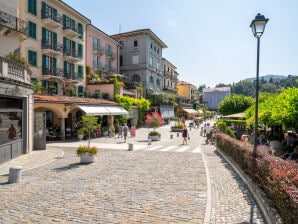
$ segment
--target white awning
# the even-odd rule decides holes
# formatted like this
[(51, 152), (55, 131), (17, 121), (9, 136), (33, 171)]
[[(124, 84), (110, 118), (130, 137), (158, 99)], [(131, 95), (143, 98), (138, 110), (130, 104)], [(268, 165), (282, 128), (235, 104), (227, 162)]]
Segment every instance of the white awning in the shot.
[(100, 115), (128, 115), (128, 111), (119, 106), (106, 106), (86, 105), (77, 105), (78, 107), (86, 113), (86, 115), (91, 115), (95, 116)]
[(183, 108), (184, 111), (190, 114), (194, 114), (198, 113), (196, 110), (192, 109)]
[(175, 116), (174, 113), (174, 108), (172, 107), (160, 106), (160, 113), (162, 118), (171, 118)]

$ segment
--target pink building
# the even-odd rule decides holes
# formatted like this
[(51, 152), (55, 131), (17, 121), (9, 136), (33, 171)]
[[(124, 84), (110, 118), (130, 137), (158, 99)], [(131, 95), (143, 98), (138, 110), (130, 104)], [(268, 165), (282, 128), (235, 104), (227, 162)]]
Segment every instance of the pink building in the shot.
[[(89, 83), (90, 79), (94, 79), (102, 80), (107, 79), (111, 76), (119, 73), (119, 67), (120, 63), (119, 60), (120, 44), (115, 40), (96, 27), (92, 25), (87, 25), (86, 32), (86, 66), (90, 66), (90, 71), (89, 78), (87, 73), (86, 82), (87, 85), (93, 85), (95, 84)], [(94, 94), (94, 89), (99, 89), (94, 87), (90, 88), (86, 85), (86, 89), (92, 94)], [(103, 91), (107, 92), (106, 90)]]

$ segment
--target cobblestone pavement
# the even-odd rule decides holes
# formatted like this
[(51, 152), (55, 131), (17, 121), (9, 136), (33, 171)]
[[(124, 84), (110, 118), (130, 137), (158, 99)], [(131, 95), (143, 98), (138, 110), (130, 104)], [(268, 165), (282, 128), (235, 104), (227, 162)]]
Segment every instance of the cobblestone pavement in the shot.
[[(92, 140), (92, 144), (98, 144), (100, 151), (94, 163), (86, 165), (79, 164), (79, 159), (75, 154), (75, 146), (82, 143), (74, 142), (62, 144), (58, 143), (48, 144), (48, 148), (45, 152), (55, 149), (64, 151), (64, 156), (37, 168), (26, 170), (23, 174), (21, 182), (16, 184), (7, 184), (7, 176), (0, 176), (0, 193), (1, 197), (0, 212), (0, 223), (205, 223), (264, 223), (261, 214), (252, 197), (242, 182), (225, 161), (217, 154), (214, 146), (202, 144), (203, 138), (199, 136), (199, 131), (194, 129), (190, 132), (191, 140), (189, 145), (182, 146), (181, 134), (178, 138), (176, 133), (169, 133), (169, 126), (158, 129), (162, 134), (162, 141), (148, 145), (146, 141), (147, 128), (138, 130), (137, 138), (127, 140), (134, 145), (134, 151), (127, 151), (127, 146), (122, 140), (113, 138), (102, 138)], [(31, 159), (33, 164), (38, 162), (38, 157)], [(0, 171), (6, 165), (0, 165)], [(173, 134), (173, 140), (169, 137)]]

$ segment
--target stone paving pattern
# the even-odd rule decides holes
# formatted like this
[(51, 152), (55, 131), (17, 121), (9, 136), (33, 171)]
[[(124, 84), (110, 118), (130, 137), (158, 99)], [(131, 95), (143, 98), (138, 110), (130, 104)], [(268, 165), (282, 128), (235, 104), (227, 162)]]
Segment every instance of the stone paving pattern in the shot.
[[(138, 138), (128, 140), (139, 146), (138, 150), (130, 151), (124, 150), (120, 139), (99, 138), (91, 141), (107, 146), (119, 146), (119, 149), (101, 149), (97, 155), (94, 163), (86, 165), (79, 164), (79, 159), (75, 154), (75, 146), (82, 143), (71, 143), (64, 147), (53, 145), (43, 152), (52, 155), (52, 150), (59, 152), (64, 151), (64, 156), (59, 159), (52, 160), (44, 165), (37, 168), (24, 170), (21, 183), (13, 184), (7, 184), (7, 176), (0, 176), (0, 193), (1, 197), (0, 212), (0, 223), (124, 223), (205, 223), (247, 223), (264, 223), (262, 216), (251, 195), (246, 187), (226, 162), (216, 152), (214, 145), (206, 145), (199, 135), (199, 131), (192, 129), (189, 149), (183, 152), (151, 150), (149, 149), (160, 145), (167, 147), (171, 145), (181, 148), (182, 139), (174, 134), (174, 138), (170, 139), (169, 126), (158, 129), (165, 137), (159, 142), (153, 142), (151, 147), (146, 144), (147, 129), (139, 129), (137, 133)], [(211, 185), (211, 200), (208, 201), (207, 171)], [(31, 157), (32, 166), (38, 165), (38, 157)], [(192, 149), (199, 147), (203, 153), (191, 153)], [(204, 220), (206, 212), (210, 214), (210, 220)], [(5, 163), (0, 166), (0, 172), (5, 167)], [(207, 210), (209, 204), (212, 209)], [(204, 160), (206, 161), (207, 173), (205, 165)]]

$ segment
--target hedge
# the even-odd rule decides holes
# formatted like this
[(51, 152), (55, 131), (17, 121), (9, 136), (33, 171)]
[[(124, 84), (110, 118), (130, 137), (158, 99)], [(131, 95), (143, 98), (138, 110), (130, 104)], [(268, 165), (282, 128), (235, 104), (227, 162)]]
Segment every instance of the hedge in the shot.
[(298, 164), (289, 163), (288, 161), (281, 159), (270, 154), (268, 148), (265, 146), (258, 146), (257, 151), (257, 157), (255, 161), (252, 157), (253, 146), (248, 143), (234, 139), (223, 133), (219, 132), (215, 134), (217, 146), (232, 158), (244, 172), (252, 178), (265, 193), (272, 204), (278, 211), (284, 223), (291, 224), (297, 223), (298, 211)]

